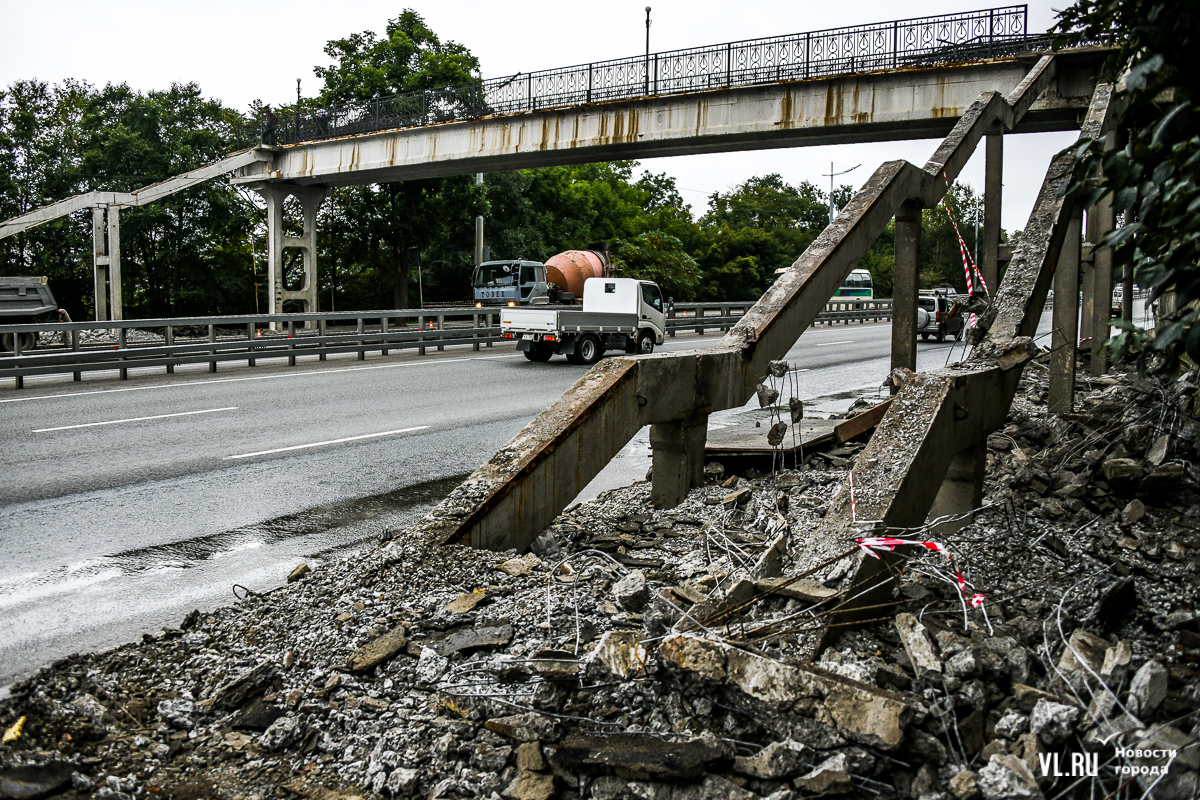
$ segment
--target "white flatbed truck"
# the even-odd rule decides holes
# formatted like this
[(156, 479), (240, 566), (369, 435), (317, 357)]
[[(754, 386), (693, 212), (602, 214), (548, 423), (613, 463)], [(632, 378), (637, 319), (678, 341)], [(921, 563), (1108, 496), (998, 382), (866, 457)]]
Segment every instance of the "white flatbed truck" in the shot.
[(561, 354), (574, 364), (594, 364), (606, 351), (617, 350), (630, 354), (652, 353), (655, 346), (662, 343), (666, 328), (663, 298), (659, 287), (654, 282), (623, 278), (590, 278), (585, 281), (582, 308), (566, 306), (516, 307), (506, 308), (501, 311), (501, 327), (504, 338), (516, 340), (518, 349), (531, 361), (546, 362), (552, 355)]

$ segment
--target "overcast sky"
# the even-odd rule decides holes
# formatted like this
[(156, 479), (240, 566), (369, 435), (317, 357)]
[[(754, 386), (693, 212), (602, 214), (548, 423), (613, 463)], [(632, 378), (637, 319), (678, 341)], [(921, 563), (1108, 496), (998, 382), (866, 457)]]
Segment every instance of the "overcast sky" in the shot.
[[(645, 50), (645, 0), (611, 0), (574, 4), (559, 0), (512, 0), (503, 3), (474, 0), (371, 0), (260, 2), (152, 0), (0, 0), (0, 87), (28, 77), (54, 82), (73, 77), (97, 85), (125, 82), (137, 90), (166, 89), (173, 82), (197, 82), (205, 94), (244, 110), (256, 98), (272, 104), (293, 101), (297, 77), (307, 97), (320, 88), (312, 67), (329, 62), (322, 49), (326, 41), (358, 31), (379, 31), (405, 7), (416, 9), (439, 36), (465, 45), (480, 59), (485, 78), (632, 55)], [(655, 51), (990, 7), (970, 0), (933, 0), (907, 4), (869, 0), (836, 3), (771, 0), (652, 0), (651, 49)], [(862, 164), (838, 182), (859, 186), (882, 161), (904, 158), (921, 166), (933, 152), (935, 140), (814, 147), (643, 160), (643, 168), (674, 175), (685, 199), (700, 213), (712, 191), (724, 191), (753, 176), (776, 172), (792, 183), (808, 180), (828, 190), (830, 162), (839, 170)], [(1023, 228), (1050, 157), (1073, 140), (1076, 133), (1006, 136), (1004, 228)], [(1054, 22), (1053, 5), (1045, 0), (1029, 4), (1029, 31), (1044, 31)], [(981, 146), (959, 179), (982, 188), (983, 159)]]

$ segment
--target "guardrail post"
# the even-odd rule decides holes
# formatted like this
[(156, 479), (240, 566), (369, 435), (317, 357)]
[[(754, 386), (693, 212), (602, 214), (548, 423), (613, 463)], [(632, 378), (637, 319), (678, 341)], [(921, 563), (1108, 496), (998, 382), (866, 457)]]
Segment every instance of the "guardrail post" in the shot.
[[(71, 348), (73, 352), (78, 352), (80, 349), (80, 334), (79, 330), (71, 330)], [(73, 374), (73, 382), (82, 382), (82, 371), (75, 371)]]
[[(247, 349), (249, 353), (253, 353), (254, 349), (254, 342), (256, 331), (256, 327), (254, 322), (248, 322), (246, 326), (248, 342)], [(248, 359), (248, 366), (253, 367), (256, 365), (256, 359), (251, 355)]]
[[(14, 347), (13, 354), (13, 358), (19, 358), (22, 354), (21, 340), (22, 336), (21, 334), (13, 334), (13, 343)], [(15, 377), (15, 388), (19, 389), (23, 388), (23, 376), (19, 375)]]
[(387, 345), (387, 338), (389, 327), (388, 317), (383, 315), (380, 319), (381, 333), (381, 356), (387, 356), (389, 352)]
[[(921, 203), (908, 200), (895, 215), (894, 286), (891, 357), (891, 369), (903, 368), (916, 371), (917, 317), (919, 281), (919, 253), (921, 234)], [(898, 386), (892, 385), (892, 394), (898, 392)]]
[[(720, 315), (727, 318), (731, 315), (731, 308), (728, 306), (722, 306), (719, 310)], [(725, 325), (721, 327), (721, 332), (726, 332), (730, 329), (729, 325)]]
[[(217, 363), (215, 358), (216, 352), (214, 348), (208, 352), (213, 358), (209, 362), (209, 373), (217, 373)], [(216, 342), (215, 328), (215, 324), (208, 324), (208, 342)]]
[(1081, 240), (1081, 212), (1076, 211), (1072, 216), (1067, 226), (1065, 239), (1054, 274), (1054, 299), (1048, 410), (1052, 413), (1071, 412), (1073, 408), (1078, 336), (1078, 292)]
[[(124, 352), (127, 346), (127, 328), (123, 326), (118, 329), (118, 348), (121, 353), (120, 361), (123, 363), (125, 361)], [(128, 376), (128, 372), (127, 368), (123, 367), (119, 369), (119, 380), (127, 380)]]
[(365, 361), (365, 340), (362, 335), (365, 333), (364, 318), (360, 317), (357, 320), (356, 331), (358, 335), (357, 344), (357, 360), (361, 361)]
[[(424, 316), (419, 314), (417, 318), (418, 322), (418, 331), (424, 331)], [(418, 346), (418, 354), (422, 356), (426, 354), (426, 349), (424, 345)], [(418, 337), (418, 341), (423, 342), (426, 338), (422, 335)]]
[[(494, 325), (491, 311), (486, 316), (487, 323), (486, 327), (490, 329), (495, 326)], [(489, 334), (489, 341), (486, 343), (486, 347), (490, 348), (494, 345), (490, 338)]]
[[(445, 330), (445, 319), (444, 315), (437, 315), (437, 329), (439, 332)], [(443, 340), (439, 336), (437, 349), (439, 352), (444, 351), (444, 345), (440, 343)]]
[[(318, 334), (322, 341), (321, 343), (321, 347), (325, 346), (324, 338), (326, 337), (327, 331), (327, 322), (324, 318), (318, 321)], [(319, 361), (327, 361), (326, 354), (323, 352), (319, 354)]]
[(288, 361), (289, 366), (295, 366), (296, 362), (294, 337), (295, 335), (295, 324), (294, 320), (287, 320), (288, 349), (289, 352)]
[[(472, 338), (474, 341), (472, 347), (473, 351), (478, 352), (480, 349), (480, 345), (478, 340), (479, 335), (477, 332), (472, 334)], [(472, 312), (472, 327), (477, 330), (480, 326), (480, 315)], [(590, 78), (590, 64), (589, 66), (589, 80)]]
[[(169, 347), (174, 344), (174, 333), (173, 326), (169, 325), (165, 327), (164, 336), (164, 341), (166, 346)], [(166, 374), (174, 374), (174, 364), (166, 364)], [(167, 358), (170, 358), (174, 355), (169, 350), (166, 354)]]

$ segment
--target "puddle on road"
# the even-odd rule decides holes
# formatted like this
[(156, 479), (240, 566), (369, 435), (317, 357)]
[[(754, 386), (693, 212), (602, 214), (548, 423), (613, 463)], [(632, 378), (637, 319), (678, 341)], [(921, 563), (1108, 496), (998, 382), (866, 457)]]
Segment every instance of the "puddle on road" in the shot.
[(414, 485), (384, 494), (340, 502), (214, 534), (168, 544), (137, 548), (35, 572), (0, 576), (0, 610), (7, 622), (0, 631), (0, 686), (68, 653), (99, 649), (137, 638), (141, 633), (176, 624), (192, 608), (211, 609), (232, 603), (231, 585), (239, 584), (261, 592), (279, 585), (294, 566), (305, 561), (314, 567), (376, 541), (382, 532), (414, 523), (462, 481), (465, 474)]

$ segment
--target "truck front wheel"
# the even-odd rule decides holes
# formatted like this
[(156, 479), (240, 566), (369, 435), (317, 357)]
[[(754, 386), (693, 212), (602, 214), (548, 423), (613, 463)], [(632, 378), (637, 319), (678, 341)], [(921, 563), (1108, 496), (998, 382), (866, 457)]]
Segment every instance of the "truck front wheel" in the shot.
[(24, 332), (16, 335), (9, 333), (3, 334), (0, 338), (0, 351), (7, 352), (15, 352), (15, 347), (14, 336), (20, 336), (22, 354), (32, 350), (36, 347), (37, 337), (35, 333), (31, 332)]
[(655, 336), (653, 332), (647, 329), (644, 329), (639, 333), (637, 350), (638, 354), (649, 354), (654, 351), (655, 343)]

